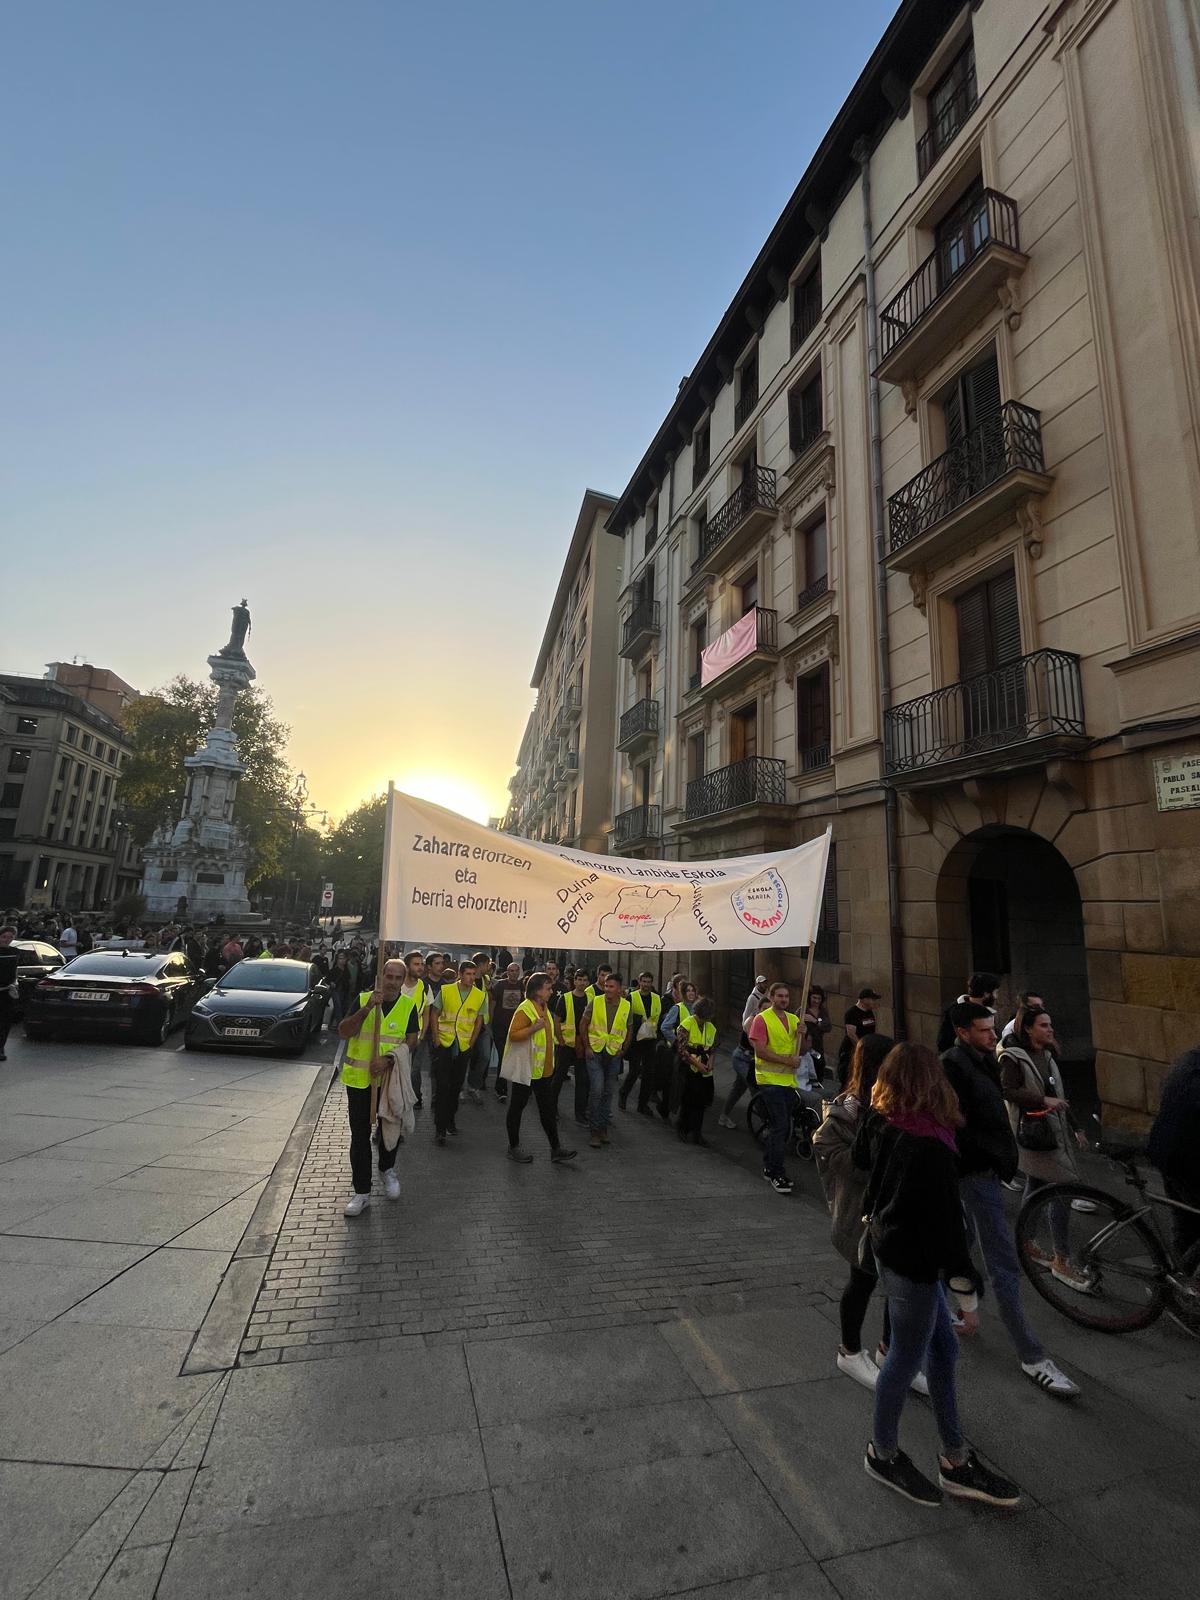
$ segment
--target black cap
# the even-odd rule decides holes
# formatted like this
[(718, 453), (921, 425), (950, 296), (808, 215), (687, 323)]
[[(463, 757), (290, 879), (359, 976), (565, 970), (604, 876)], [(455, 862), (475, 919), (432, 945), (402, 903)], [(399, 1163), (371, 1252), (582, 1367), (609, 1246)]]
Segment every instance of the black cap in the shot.
[(867, 998), (876, 999), (883, 998), (879, 993), (869, 986), (862, 987), (857, 995), (859, 999)]

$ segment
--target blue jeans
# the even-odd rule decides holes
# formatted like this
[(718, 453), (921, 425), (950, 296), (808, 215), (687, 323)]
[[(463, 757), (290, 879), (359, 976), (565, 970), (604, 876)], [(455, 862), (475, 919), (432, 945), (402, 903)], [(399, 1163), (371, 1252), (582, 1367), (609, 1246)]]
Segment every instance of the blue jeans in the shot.
[(791, 1131), (792, 1109), (794, 1105), (794, 1092), (790, 1087), (778, 1085), (762, 1085), (759, 1090), (770, 1120), (764, 1135), (764, 1171), (771, 1177), (786, 1178), (784, 1159), (787, 1140)]
[(589, 1082), (588, 1119), (592, 1133), (600, 1133), (607, 1129), (612, 1119), (612, 1104), (614, 1089), (620, 1072), (621, 1058), (610, 1054), (596, 1055), (589, 1052), (587, 1064)]
[(998, 1311), (1023, 1363), (1033, 1363), (1044, 1359), (1045, 1352), (1025, 1317), (1020, 1296), (1021, 1272), (1013, 1232), (1005, 1211), (1000, 1181), (994, 1173), (974, 1173), (962, 1178), (960, 1188), (969, 1228), (973, 1228), (982, 1253), (988, 1278), (995, 1296)]
[[(1054, 1253), (1065, 1260), (1070, 1260), (1070, 1200), (1059, 1200), (1051, 1203), (1049, 1210), (1049, 1224)], [(1024, 1200), (1028, 1198), (1039, 1189), (1047, 1186), (1049, 1180), (1027, 1175), (1025, 1181)], [(1064, 1172), (1064, 1181), (1069, 1175)]]
[(492, 1033), (486, 1028), (481, 1031), (473, 1049), (468, 1075), (468, 1082), (471, 1089), (479, 1090), (483, 1089), (493, 1059), (496, 1055), (496, 1049)]
[(922, 1368), (926, 1375), (939, 1434), (947, 1456), (961, 1452), (964, 1442), (959, 1423), (954, 1373), (959, 1348), (942, 1285), (909, 1280), (878, 1262), (881, 1284), (887, 1297), (890, 1325), (890, 1346), (875, 1387), (873, 1443), (877, 1456), (892, 1457), (898, 1448), (899, 1421), (913, 1379)]

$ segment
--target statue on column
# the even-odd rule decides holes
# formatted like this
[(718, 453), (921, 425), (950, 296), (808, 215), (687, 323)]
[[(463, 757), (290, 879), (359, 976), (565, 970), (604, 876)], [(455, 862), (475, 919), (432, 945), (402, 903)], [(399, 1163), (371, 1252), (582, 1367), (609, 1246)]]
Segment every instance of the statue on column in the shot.
[(220, 650), (219, 654), (226, 657), (245, 658), (244, 647), (247, 635), (251, 629), (251, 617), (246, 598), (244, 596), (242, 601), (231, 609), (233, 618), (229, 642)]

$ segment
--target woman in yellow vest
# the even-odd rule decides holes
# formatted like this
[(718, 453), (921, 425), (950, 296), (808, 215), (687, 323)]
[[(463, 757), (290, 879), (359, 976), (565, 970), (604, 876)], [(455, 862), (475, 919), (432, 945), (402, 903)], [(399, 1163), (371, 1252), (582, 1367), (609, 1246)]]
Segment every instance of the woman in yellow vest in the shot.
[(556, 1022), (556, 1070), (555, 1079), (556, 1103), (569, 1072), (574, 1072), (574, 1113), (576, 1122), (581, 1126), (587, 1125), (590, 1084), (586, 1063), (586, 1036), (583, 1026), (583, 1018), (589, 1003), (591, 987), (586, 969), (580, 966), (573, 970), (571, 991), (560, 997), (553, 1009)]
[[(546, 973), (534, 973), (525, 984), (525, 997), (512, 1015), (506, 1039), (501, 1071), (509, 1085), (506, 1121), (509, 1160), (524, 1164), (531, 1163), (534, 1157), (520, 1146), (521, 1121), (531, 1095), (535, 1099), (540, 1119), (550, 1147), (552, 1162), (572, 1160), (578, 1152), (561, 1147), (557, 1129), (554, 1047), (554, 1021), (549, 1012), (552, 982)], [(527, 1051), (529, 1079), (525, 1080)]]
[[(357, 998), (357, 1008), (338, 1024), (338, 1036), (347, 1043), (340, 1075), (346, 1090), (351, 1137), (350, 1159), (354, 1192), (343, 1213), (352, 1217), (360, 1215), (369, 1204), (372, 1181), (371, 1135), (372, 1131), (372, 1080), (379, 1081), (385, 1073), (387, 1061), (403, 1041), (412, 1053), (418, 1042), (420, 1022), (414, 1001), (401, 993), (407, 975), (403, 959), (386, 960), (379, 985), (374, 991), (362, 991)], [(388, 1152), (380, 1140), (378, 1162), (386, 1196), (391, 1200), (399, 1199), (400, 1186), (393, 1168), (399, 1146)], [(379, 1030), (378, 1054), (374, 1051), (377, 1010)]]
[(624, 995), (620, 975), (611, 972), (604, 978), (603, 991), (588, 1003), (583, 1022), (587, 1040), (589, 1084), (588, 1120), (591, 1133), (590, 1146), (598, 1149), (609, 1143), (613, 1093), (620, 1071), (622, 1058), (627, 1052), (632, 1036), (632, 1011), (630, 1001)]
[(713, 1020), (716, 1005), (706, 995), (697, 1001), (677, 1027), (676, 1035), (682, 1075), (677, 1136), (681, 1141), (706, 1146), (708, 1142), (702, 1132), (704, 1112), (713, 1103), (713, 1055), (715, 1051), (717, 1031)]
[(448, 1135), (457, 1135), (456, 1114), (472, 1052), (484, 1022), (486, 995), (475, 984), (477, 968), (472, 960), (459, 962), (457, 981), (444, 983), (440, 989), (429, 994), (428, 1007), (434, 1050), (432, 1071), (435, 1142), (444, 1147)]
[(644, 1115), (651, 1116), (650, 1098), (655, 1085), (655, 1062), (658, 1045), (658, 1031), (662, 1016), (662, 997), (653, 990), (653, 975), (647, 971), (638, 975), (637, 988), (631, 991), (630, 997), (634, 1037), (629, 1056), (629, 1070), (619, 1092), (619, 1107), (625, 1111), (634, 1083), (640, 1080), (637, 1110)]
[(784, 1156), (795, 1100), (795, 1073), (799, 1062), (802, 1044), (799, 1017), (788, 1010), (790, 991), (787, 983), (775, 982), (768, 990), (770, 1005), (750, 1021), (747, 1034), (754, 1051), (755, 1075), (759, 1093), (770, 1118), (764, 1145), (764, 1175), (777, 1193), (791, 1194), (793, 1186), (784, 1166)]

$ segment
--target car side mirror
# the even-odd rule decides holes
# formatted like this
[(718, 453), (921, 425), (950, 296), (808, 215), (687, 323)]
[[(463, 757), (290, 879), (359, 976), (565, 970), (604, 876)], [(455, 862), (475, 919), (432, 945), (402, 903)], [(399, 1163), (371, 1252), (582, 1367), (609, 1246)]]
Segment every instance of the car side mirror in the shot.
[(203, 981), (202, 986), (202, 990), (206, 993), (215, 988), (219, 980), (215, 977), (206, 977)]

